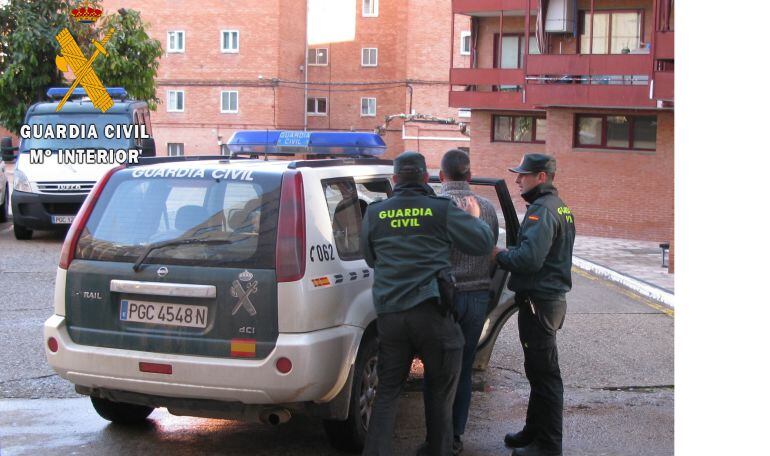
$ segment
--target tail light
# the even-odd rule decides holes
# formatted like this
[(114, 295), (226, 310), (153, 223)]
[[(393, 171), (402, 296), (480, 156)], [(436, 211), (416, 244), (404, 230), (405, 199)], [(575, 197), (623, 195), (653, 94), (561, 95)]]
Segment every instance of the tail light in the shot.
[(49, 337), (47, 340), (47, 345), (49, 349), (52, 353), (56, 353), (58, 350), (58, 341), (53, 337)]
[(305, 251), (306, 239), (304, 193), (302, 176), (297, 170), (289, 170), (284, 173), (282, 180), (276, 247), (276, 276), (277, 282), (289, 282), (301, 279), (305, 272)]
[(98, 198), (111, 176), (117, 171), (124, 168), (126, 166), (118, 166), (105, 173), (88, 195), (85, 201), (78, 212), (68, 232), (62, 247), (59, 263), (59, 267), (63, 269), (67, 269), (72, 261), (78, 241), (87, 221), (91, 214)]

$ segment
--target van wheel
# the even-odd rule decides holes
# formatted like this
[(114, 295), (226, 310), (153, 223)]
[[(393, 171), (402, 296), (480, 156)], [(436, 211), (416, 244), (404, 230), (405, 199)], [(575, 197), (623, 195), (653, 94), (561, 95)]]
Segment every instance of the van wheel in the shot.
[(129, 425), (142, 423), (153, 412), (154, 408), (150, 407), (119, 402), (115, 402), (105, 399), (91, 396), (92, 404), (97, 413), (103, 418), (114, 423)]
[(14, 223), (13, 227), (14, 229), (14, 235), (17, 240), (27, 240), (31, 239), (33, 232), (34, 231), (21, 225)]
[(7, 221), (8, 209), (9, 195), (8, 190), (8, 186), (6, 183), (5, 190), (3, 200), (0, 204), (0, 223), (3, 223)]
[(330, 443), (335, 449), (351, 452), (359, 452), (363, 449), (370, 418), (372, 414), (376, 390), (378, 382), (377, 371), (377, 342), (376, 337), (367, 337), (362, 343), (356, 359), (348, 417), (346, 421), (324, 420), (324, 428)]

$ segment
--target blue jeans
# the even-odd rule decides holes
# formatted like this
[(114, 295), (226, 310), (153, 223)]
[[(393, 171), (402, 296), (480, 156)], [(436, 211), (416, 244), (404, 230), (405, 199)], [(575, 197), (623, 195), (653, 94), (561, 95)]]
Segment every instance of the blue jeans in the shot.
[(455, 296), (455, 304), (458, 316), (458, 322), (465, 338), (465, 344), (463, 349), (461, 370), (453, 406), (453, 430), (455, 436), (463, 436), (468, 418), (471, 395), (473, 362), (475, 358), (478, 343), (486, 317), (486, 313), (490, 297), (488, 290), (458, 292)]

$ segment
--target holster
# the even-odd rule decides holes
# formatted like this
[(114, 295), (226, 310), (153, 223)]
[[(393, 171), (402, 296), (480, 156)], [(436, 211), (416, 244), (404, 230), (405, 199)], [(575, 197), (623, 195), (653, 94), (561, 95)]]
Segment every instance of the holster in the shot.
[(438, 301), (438, 306), (444, 316), (451, 314), (457, 321), (457, 314), (455, 304), (455, 295), (457, 291), (456, 279), (452, 272), (451, 268), (443, 268), (437, 274), (437, 280), (440, 297)]

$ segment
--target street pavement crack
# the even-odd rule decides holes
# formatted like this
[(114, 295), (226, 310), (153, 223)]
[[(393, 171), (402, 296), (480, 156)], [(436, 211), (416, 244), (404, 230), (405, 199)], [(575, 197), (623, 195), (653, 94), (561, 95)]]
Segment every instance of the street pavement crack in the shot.
[(55, 374), (50, 374), (41, 376), (26, 378), (15, 379), (11, 379), (3, 381), (0, 381), (0, 385), (7, 383), (24, 381), (27, 380), (36, 380), (48, 378), (57, 376), (57, 374), (53, 373)]
[(672, 385), (648, 385), (618, 386), (591, 387), (588, 389), (596, 390), (609, 391), (632, 392), (653, 392), (665, 390), (674, 390), (676, 386)]

